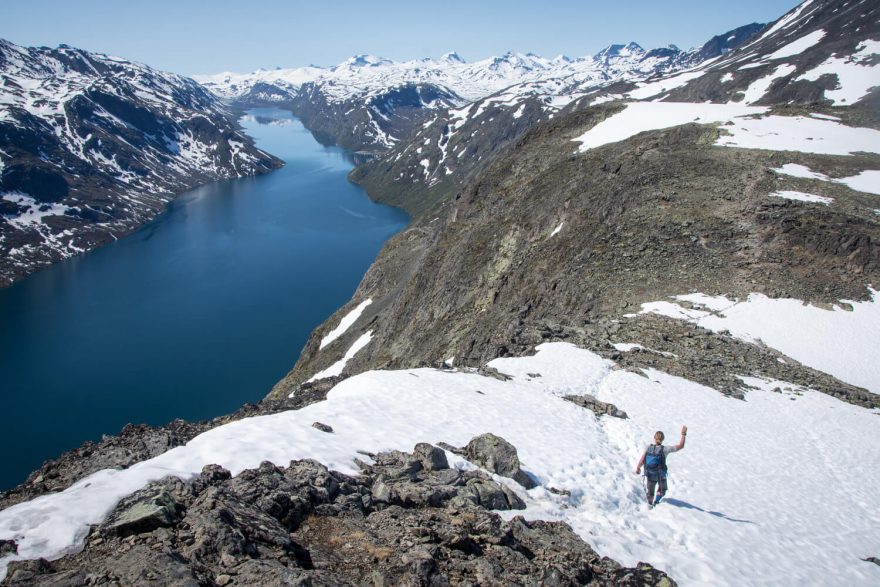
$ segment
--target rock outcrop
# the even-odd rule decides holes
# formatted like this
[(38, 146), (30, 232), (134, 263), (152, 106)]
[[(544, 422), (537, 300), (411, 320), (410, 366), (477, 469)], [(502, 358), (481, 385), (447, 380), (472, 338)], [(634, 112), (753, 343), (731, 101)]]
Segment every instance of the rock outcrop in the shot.
[(514, 492), (479, 471), (450, 470), (442, 449), (419, 443), (413, 453), (380, 453), (355, 478), (335, 472), (312, 460), (294, 461), (286, 468), (267, 463), (233, 477), (219, 466), (207, 466), (192, 483), (169, 478), (154, 484), (122, 501), (103, 524), (92, 529), (81, 552), (50, 562), (42, 560), (11, 563), (5, 585), (22, 586), (162, 584), (171, 586), (226, 585), (650, 585), (670, 587), (675, 583), (663, 573), (644, 563), (629, 569), (597, 554), (563, 522), (527, 521), (518, 516), (507, 522), (489, 510), (523, 506)]
[(487, 432), (471, 440), (463, 450), (470, 461), (499, 475), (511, 478), (527, 489), (535, 487), (536, 483), (526, 472), (521, 469), (517, 451), (515, 447), (503, 438)]

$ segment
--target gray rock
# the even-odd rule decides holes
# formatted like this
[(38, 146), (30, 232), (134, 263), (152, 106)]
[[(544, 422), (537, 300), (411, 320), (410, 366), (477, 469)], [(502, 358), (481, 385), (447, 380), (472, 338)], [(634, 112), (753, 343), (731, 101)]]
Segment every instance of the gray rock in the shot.
[(141, 585), (146, 584), (161, 585), (171, 587), (196, 587), (200, 585), (192, 568), (180, 557), (158, 552), (152, 549), (141, 546), (136, 546), (121, 556), (114, 562), (112, 575), (123, 585)]
[(121, 502), (102, 526), (105, 533), (112, 534), (122, 537), (150, 532), (158, 528), (172, 526), (179, 520), (179, 512), (180, 506), (166, 489), (161, 486), (148, 486), (147, 488), (136, 493)]
[(464, 495), (468, 497), (472, 497), (474, 504), (493, 510), (503, 510), (510, 509), (509, 503), (501, 485), (492, 481), (480, 479), (473, 479), (465, 487)]
[(200, 481), (205, 484), (212, 485), (231, 478), (231, 473), (226, 469), (218, 465), (213, 464), (204, 466), (200, 474)]
[(420, 443), (415, 446), (414, 454), (419, 460), (425, 470), (432, 471), (440, 470), (449, 468), (449, 464), (445, 452), (441, 449), (426, 443)]
[(591, 410), (598, 416), (607, 415), (618, 418), (627, 419), (628, 417), (625, 411), (621, 410), (614, 405), (609, 403), (603, 402), (588, 394), (582, 395), (567, 395), (562, 398), (584, 408)]
[(468, 460), (497, 474), (513, 479), (528, 489), (536, 487), (536, 483), (521, 469), (516, 448), (504, 439), (491, 433), (486, 433), (472, 439), (465, 448)]
[(444, 450), (460, 456), (466, 457), (467, 455), (466, 450), (462, 448), (455, 447), (445, 442), (438, 442), (436, 445)]
[(311, 426), (323, 432), (328, 433), (333, 433), (333, 428), (330, 426), (316, 421)]
[(0, 556), (4, 556), (10, 554), (17, 554), (17, 543), (13, 540), (0, 540)]

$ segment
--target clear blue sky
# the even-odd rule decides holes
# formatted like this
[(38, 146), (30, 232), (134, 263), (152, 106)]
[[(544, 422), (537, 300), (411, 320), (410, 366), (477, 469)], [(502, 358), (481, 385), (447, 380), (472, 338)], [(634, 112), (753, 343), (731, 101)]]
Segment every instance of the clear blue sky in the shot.
[(0, 8), (0, 37), (24, 46), (56, 46), (61, 43), (141, 61), (158, 68), (188, 75), (227, 70), (245, 72), (259, 68), (294, 67), (311, 64), (333, 65), (354, 54), (369, 53), (397, 60), (435, 56), (454, 50), (470, 62), (510, 50), (552, 57), (561, 53), (571, 56), (589, 55), (614, 42), (636, 41), (648, 49), (673, 43), (683, 48), (699, 45), (712, 36), (751, 22), (771, 22), (798, 4), (800, 0), (628, 0), (543, 0), (536, 2), (443, 0), (301, 1), (264, 0), (257, 3), (239, 1), (152, 0), (144, 3), (121, 0), (6, 0)]

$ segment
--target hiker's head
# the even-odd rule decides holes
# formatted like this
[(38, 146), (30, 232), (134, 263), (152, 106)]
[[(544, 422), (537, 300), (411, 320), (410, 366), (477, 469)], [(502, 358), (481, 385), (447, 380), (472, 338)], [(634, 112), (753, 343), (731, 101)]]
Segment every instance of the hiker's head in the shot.
[(665, 437), (663, 432), (661, 431), (657, 431), (654, 435), (654, 440), (656, 444), (662, 444), (663, 441)]

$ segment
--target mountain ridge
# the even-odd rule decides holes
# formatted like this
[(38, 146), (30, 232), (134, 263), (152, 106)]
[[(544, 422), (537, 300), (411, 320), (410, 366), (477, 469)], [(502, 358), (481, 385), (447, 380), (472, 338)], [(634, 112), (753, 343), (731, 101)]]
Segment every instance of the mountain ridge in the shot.
[(155, 217), (175, 195), (209, 181), (267, 172), (281, 165), (279, 160), (255, 148), (252, 139), (242, 134), (224, 104), (194, 81), (116, 57), (84, 51), (63, 45), (56, 49), (21, 47), (0, 39), (0, 253), (0, 286), (6, 286), (46, 265), (108, 243), (128, 233)]
[[(234, 105), (241, 107), (274, 105), (289, 108), (323, 140), (357, 151), (380, 153), (403, 141), (436, 111), (452, 107), (460, 107), (514, 87), (522, 87), (532, 83), (554, 88), (548, 92), (560, 99), (565, 95), (560, 88), (583, 92), (611, 81), (638, 80), (657, 74), (690, 67), (736, 43), (741, 43), (755, 33), (761, 25), (746, 25), (696, 49), (685, 51), (674, 48), (646, 51), (637, 44), (613, 45), (596, 55), (571, 59), (563, 56), (549, 59), (530, 53), (511, 52), (473, 62), (456, 59), (419, 59), (397, 62), (374, 56), (355, 56), (332, 67), (263, 70), (247, 74), (226, 73), (200, 76), (196, 79)], [(380, 116), (373, 107), (394, 101), (388, 94), (401, 88), (413, 88), (446, 96), (445, 101), (412, 104), (398, 116), (394, 108), (387, 108)]]

